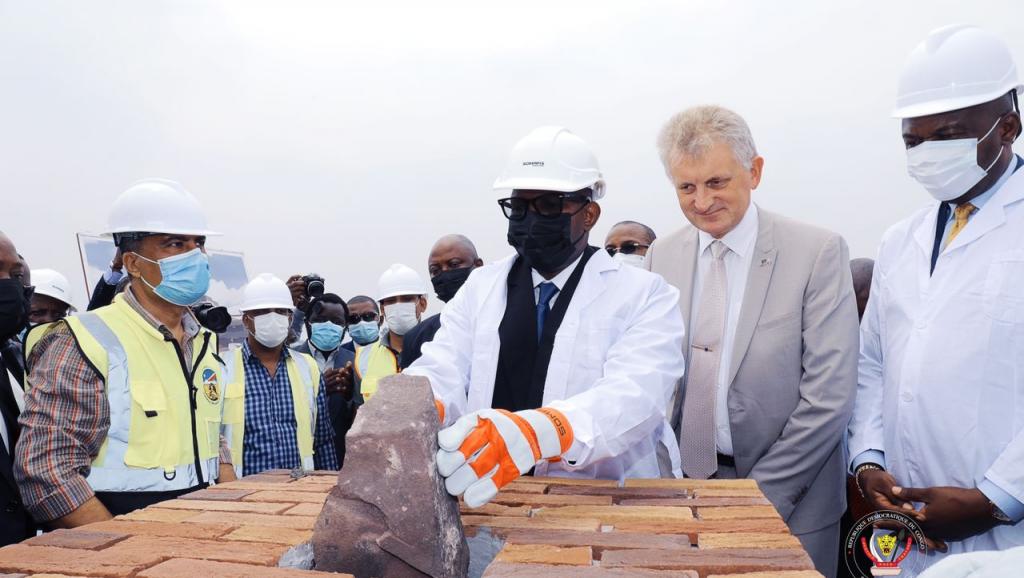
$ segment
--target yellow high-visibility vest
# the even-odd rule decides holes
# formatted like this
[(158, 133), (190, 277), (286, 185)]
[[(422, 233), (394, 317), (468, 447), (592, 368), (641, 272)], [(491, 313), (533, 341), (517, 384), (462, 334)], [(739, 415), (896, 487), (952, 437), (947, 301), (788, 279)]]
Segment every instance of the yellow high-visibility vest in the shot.
[(357, 347), (355, 353), (356, 360), (355, 370), (361, 381), (360, 390), (364, 400), (368, 400), (376, 393), (380, 379), (387, 376), (396, 374), (400, 372), (396, 355), (379, 340), (369, 345)]
[[(320, 370), (311, 356), (290, 349), (286, 362), (286, 368), (291, 387), (296, 427), (296, 436), (302, 469), (308, 471), (314, 470), (314, 437), (317, 419), (317, 408), (316, 401), (320, 384)], [(226, 395), (222, 433), (229, 445), (234, 469), (238, 478), (243, 476), (243, 465), (245, 421), (245, 377), (243, 349), (239, 347), (232, 352)]]
[(64, 319), (83, 353), (104, 379), (110, 410), (110, 428), (86, 479), (96, 492), (159, 492), (185, 490), (216, 479), (219, 474), (219, 437), (224, 398), (224, 368), (216, 354), (216, 336), (203, 328), (194, 340), (191, 373), (183, 365), (178, 342), (167, 339), (138, 313), (119, 294), (110, 306)]

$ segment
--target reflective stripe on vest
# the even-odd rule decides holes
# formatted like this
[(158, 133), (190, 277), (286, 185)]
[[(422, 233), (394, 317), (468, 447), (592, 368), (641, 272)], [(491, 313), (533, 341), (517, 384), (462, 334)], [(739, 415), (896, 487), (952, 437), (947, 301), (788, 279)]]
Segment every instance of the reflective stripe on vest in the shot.
[(379, 341), (356, 349), (356, 370), (361, 380), (360, 391), (365, 401), (371, 398), (378, 388), (379, 379), (399, 372), (396, 358), (393, 352)]
[[(314, 470), (314, 440), (317, 416), (316, 398), (318, 394), (320, 382), (320, 372), (313, 359), (308, 355), (290, 349), (286, 364), (286, 368), (292, 391), (293, 407), (296, 423), (296, 436), (302, 469), (308, 471)], [(242, 477), (245, 433), (245, 370), (243, 356), (243, 349), (240, 347), (233, 350), (227, 387), (222, 434), (228, 442), (231, 451), (233, 466), (238, 477)]]
[(203, 331), (195, 338), (191, 389), (187, 385), (176, 343), (167, 340), (119, 296), (112, 305), (65, 320), (82, 351), (104, 379), (110, 412), (110, 425), (106, 437), (86, 479), (95, 492), (162, 492), (188, 489), (219, 475), (219, 434), (223, 400), (222, 389), (224, 369), (217, 360), (210, 345), (208, 332)]

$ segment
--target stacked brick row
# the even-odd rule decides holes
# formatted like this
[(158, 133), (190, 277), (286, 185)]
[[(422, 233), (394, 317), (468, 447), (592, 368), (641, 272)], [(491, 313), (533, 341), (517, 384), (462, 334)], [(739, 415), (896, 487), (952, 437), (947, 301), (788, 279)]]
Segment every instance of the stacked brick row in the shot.
[[(820, 576), (777, 514), (752, 481), (630, 480), (621, 488), (615, 482), (527, 478), (512, 484), (485, 508), (462, 511), (468, 536), (487, 531), (506, 542), (484, 575), (488, 577), (680, 577), (811, 578)], [(121, 517), (72, 530), (58, 530), (0, 550), (0, 576), (158, 578), (180, 577), (245, 578), (311, 578), (325, 573), (278, 568), (279, 561), (309, 540), (319, 511), (335, 481), (334, 473), (324, 472), (294, 480), (285, 472), (269, 472), (204, 490)]]

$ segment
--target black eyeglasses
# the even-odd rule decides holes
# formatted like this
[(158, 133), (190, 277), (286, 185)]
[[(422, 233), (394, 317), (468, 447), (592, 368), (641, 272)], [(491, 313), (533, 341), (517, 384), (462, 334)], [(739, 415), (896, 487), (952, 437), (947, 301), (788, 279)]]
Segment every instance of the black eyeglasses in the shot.
[(557, 193), (548, 193), (528, 200), (523, 198), (513, 197), (499, 199), (498, 203), (501, 207), (505, 217), (510, 220), (515, 221), (523, 220), (531, 206), (533, 211), (542, 217), (553, 218), (562, 214), (566, 202), (580, 202), (584, 206), (572, 213), (574, 215), (584, 208), (591, 200), (587, 197), (575, 194)]
[(376, 321), (379, 317), (378, 313), (370, 311), (372, 312), (367, 312), (360, 315), (356, 314), (350, 314), (347, 319), (349, 324), (351, 325), (359, 323), (361, 321), (367, 322), (372, 321)]
[(621, 253), (627, 255), (635, 254), (639, 250), (648, 248), (651, 246), (632, 242), (626, 242), (617, 248), (613, 246), (607, 246), (606, 250), (612, 257), (617, 253)]

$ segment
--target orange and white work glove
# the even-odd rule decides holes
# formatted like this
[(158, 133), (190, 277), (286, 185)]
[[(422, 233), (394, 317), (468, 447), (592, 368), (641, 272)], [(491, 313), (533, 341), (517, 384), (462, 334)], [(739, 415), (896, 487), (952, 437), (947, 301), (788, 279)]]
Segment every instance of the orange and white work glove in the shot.
[(549, 408), (511, 412), (505, 410), (487, 409), (461, 416), (452, 426), (439, 431), (438, 438), (440, 448), (436, 460), (439, 473), (444, 477), (447, 491), (454, 496), (464, 495), (465, 504), (472, 508), (482, 506), (497, 495), (498, 490), (522, 475), (543, 460), (558, 461), (573, 443), (573, 431), (565, 416), (559, 411)]

